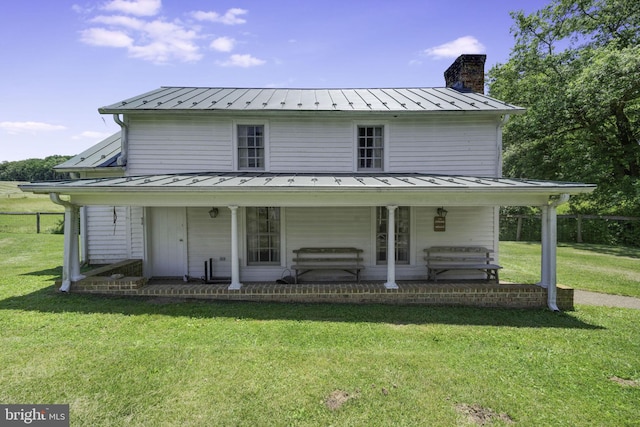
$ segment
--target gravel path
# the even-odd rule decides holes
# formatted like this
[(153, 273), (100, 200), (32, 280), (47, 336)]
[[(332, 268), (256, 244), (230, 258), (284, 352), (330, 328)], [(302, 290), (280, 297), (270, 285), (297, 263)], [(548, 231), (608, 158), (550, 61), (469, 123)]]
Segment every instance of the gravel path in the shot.
[(629, 308), (640, 309), (640, 298), (624, 296), (612, 295), (580, 290), (575, 289), (574, 292), (574, 303), (578, 304), (613, 307)]

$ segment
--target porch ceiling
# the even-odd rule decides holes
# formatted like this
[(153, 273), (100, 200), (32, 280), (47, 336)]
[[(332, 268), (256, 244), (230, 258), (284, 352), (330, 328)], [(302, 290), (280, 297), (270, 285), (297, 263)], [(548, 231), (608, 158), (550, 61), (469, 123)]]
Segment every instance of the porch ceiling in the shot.
[(259, 203), (285, 206), (340, 205), (377, 205), (390, 203), (431, 206), (445, 203), (449, 205), (532, 205), (543, 203), (553, 195), (589, 193), (595, 189), (595, 185), (565, 182), (483, 177), (434, 175), (413, 173), (369, 173), (365, 174), (279, 173), (232, 172), (228, 173), (198, 173), (86, 179), (32, 183), (20, 185), (21, 190), (37, 193), (57, 193), (71, 196), (74, 203), (85, 204), (111, 204), (155, 206), (207, 206), (215, 202), (219, 204), (255, 205)]

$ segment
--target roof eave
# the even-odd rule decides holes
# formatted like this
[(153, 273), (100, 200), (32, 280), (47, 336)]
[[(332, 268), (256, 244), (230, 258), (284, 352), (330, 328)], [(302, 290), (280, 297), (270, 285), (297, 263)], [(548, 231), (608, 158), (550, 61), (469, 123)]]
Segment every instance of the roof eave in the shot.
[(118, 186), (79, 186), (75, 187), (69, 184), (56, 186), (52, 183), (30, 183), (17, 186), (23, 191), (41, 194), (47, 194), (52, 192), (71, 195), (77, 194), (114, 193), (165, 193), (169, 194), (189, 192), (198, 193), (224, 193), (239, 192), (244, 193), (285, 192), (290, 193), (294, 192), (307, 193), (312, 192), (335, 193), (378, 193), (385, 192), (408, 193), (424, 192), (445, 193), (481, 193), (490, 194), (509, 193), (514, 194), (518, 193), (534, 195), (577, 194), (584, 194), (593, 192), (597, 186), (588, 184), (555, 186), (554, 185), (523, 188), (524, 187), (483, 187), (485, 188), (463, 186), (455, 187), (451, 186), (431, 187), (382, 187), (378, 186), (360, 187), (351, 186), (347, 187), (285, 186), (257, 186), (246, 187), (238, 186), (224, 187), (202, 186), (136, 186), (132, 187)]
[(97, 166), (95, 167), (84, 167), (80, 168), (66, 167), (56, 167), (52, 168), (57, 172), (64, 173), (71, 173), (94, 172), (124, 172), (126, 169), (122, 166), (117, 166), (101, 167)]

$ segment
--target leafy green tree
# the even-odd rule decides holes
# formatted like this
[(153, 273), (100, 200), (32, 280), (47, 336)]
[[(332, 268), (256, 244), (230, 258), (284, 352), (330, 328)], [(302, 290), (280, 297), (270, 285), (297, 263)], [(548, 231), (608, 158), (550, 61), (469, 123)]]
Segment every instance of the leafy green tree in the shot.
[(12, 162), (4, 162), (0, 163), (0, 181), (43, 181), (68, 178), (69, 174), (56, 172), (53, 168), (71, 158), (73, 156), (67, 156), (56, 155), (49, 156), (44, 159), (30, 159)]
[(640, 216), (640, 2), (636, 0), (553, 0), (548, 6), (530, 15), (519, 12), (512, 13), (515, 43), (507, 63), (495, 66), (489, 72), (489, 93), (498, 98), (527, 108), (527, 112), (510, 120), (504, 130), (504, 172), (505, 176), (578, 181), (599, 184), (595, 194), (573, 200), (572, 209), (576, 211)]

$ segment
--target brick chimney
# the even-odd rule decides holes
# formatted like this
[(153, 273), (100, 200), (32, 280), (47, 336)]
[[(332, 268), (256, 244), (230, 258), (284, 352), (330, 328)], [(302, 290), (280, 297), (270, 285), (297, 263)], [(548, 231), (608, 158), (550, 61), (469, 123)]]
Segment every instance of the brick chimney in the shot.
[(449, 67), (444, 74), (446, 87), (455, 89), (461, 92), (474, 92), (484, 94), (484, 66), (487, 55), (481, 54), (463, 54), (458, 57)]

